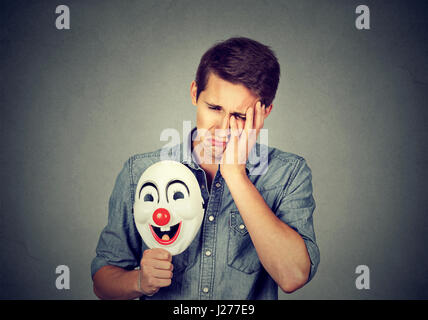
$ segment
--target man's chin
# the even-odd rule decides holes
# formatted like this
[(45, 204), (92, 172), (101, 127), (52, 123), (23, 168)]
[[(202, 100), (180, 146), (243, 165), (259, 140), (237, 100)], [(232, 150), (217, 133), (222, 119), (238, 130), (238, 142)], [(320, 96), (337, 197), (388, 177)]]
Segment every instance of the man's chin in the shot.
[(202, 155), (198, 156), (199, 160), (201, 164), (220, 164), (223, 156), (224, 150), (224, 148), (221, 148), (210, 145), (211, 146), (205, 146), (204, 150)]
[(204, 158), (210, 160), (212, 164), (219, 164), (223, 156), (223, 151), (218, 151), (214, 148), (208, 152)]

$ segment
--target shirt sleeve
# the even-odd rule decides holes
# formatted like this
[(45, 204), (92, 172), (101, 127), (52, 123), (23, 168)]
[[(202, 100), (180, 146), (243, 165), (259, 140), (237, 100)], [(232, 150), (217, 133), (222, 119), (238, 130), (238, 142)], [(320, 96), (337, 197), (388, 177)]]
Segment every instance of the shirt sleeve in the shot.
[(287, 183), (281, 193), (279, 206), (276, 213), (279, 218), (298, 233), (303, 238), (309, 255), (311, 264), (310, 273), (307, 282), (309, 282), (315, 275), (320, 259), (320, 254), (319, 249), (316, 243), (316, 238), (313, 225), (313, 213), (316, 206), (313, 196), (312, 179), (311, 171), (303, 158), (297, 162), (290, 178), (291, 183)]
[(142, 248), (141, 239), (134, 223), (132, 207), (132, 196), (130, 178), (130, 165), (128, 160), (116, 179), (115, 185), (109, 200), (108, 215), (108, 222), (102, 231), (96, 249), (96, 256), (93, 260), (91, 266), (91, 272), (92, 278), (101, 267), (108, 265), (114, 265), (129, 270), (135, 269), (139, 264)]

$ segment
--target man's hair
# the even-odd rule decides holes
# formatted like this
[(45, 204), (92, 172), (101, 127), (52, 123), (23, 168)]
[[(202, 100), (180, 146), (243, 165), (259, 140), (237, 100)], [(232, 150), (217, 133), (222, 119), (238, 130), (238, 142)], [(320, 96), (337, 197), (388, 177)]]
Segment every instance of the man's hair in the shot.
[(210, 73), (214, 73), (221, 78), (234, 84), (241, 84), (260, 97), (262, 104), (269, 106), (274, 99), (278, 86), (280, 74), (280, 66), (274, 53), (269, 47), (249, 38), (239, 37), (235, 37), (216, 44), (207, 51), (202, 57), (196, 73), (196, 80), (197, 90), (196, 101), (201, 92), (205, 89)]

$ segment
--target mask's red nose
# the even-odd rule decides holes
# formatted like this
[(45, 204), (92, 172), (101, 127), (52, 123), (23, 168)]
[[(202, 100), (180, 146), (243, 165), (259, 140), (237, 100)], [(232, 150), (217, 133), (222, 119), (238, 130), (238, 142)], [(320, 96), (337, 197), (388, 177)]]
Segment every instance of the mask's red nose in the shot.
[(158, 208), (153, 214), (153, 220), (157, 225), (162, 226), (163, 226), (169, 223), (170, 219), (170, 214), (167, 209), (162, 208)]

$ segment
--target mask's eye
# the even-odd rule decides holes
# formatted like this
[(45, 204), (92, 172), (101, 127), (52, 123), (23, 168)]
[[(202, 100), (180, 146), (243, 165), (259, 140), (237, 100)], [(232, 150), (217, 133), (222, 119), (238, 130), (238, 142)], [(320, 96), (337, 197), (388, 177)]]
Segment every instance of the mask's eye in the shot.
[(147, 202), (153, 202), (154, 200), (153, 196), (150, 194), (146, 194), (144, 197), (144, 201)]
[(168, 201), (176, 201), (184, 199), (186, 199), (189, 197), (189, 193), (187, 187), (182, 181), (177, 180), (170, 183), (167, 188), (167, 195)]
[(158, 192), (156, 188), (153, 184), (145, 184), (141, 190), (140, 195), (140, 199), (141, 199), (145, 202), (151, 203), (149, 202), (158, 203)]
[(175, 191), (173, 195), (173, 199), (176, 200), (180, 199), (184, 199), (184, 194), (180, 191)]

